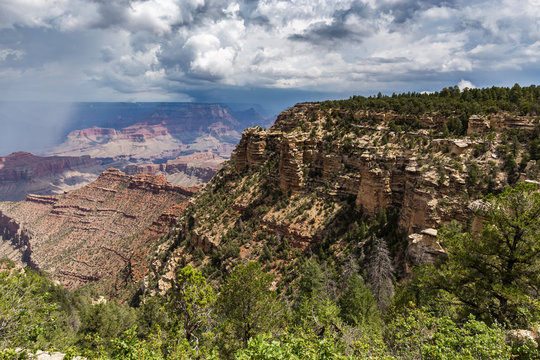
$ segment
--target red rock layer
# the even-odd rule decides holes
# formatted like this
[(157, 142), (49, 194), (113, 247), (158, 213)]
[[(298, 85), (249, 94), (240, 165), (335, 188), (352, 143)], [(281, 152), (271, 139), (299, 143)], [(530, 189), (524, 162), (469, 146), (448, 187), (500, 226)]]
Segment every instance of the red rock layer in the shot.
[(177, 216), (184, 210), (188, 199), (194, 194), (195, 189), (172, 186), (163, 176), (140, 175), (130, 176), (116, 169), (108, 169), (92, 183), (78, 190), (56, 196), (45, 196), (29, 195), (26, 200), (19, 203), (0, 203), (0, 233), (5, 241), (11, 241), (26, 255), (25, 262), (50, 273), (64, 285), (72, 289), (84, 284), (91, 283), (99, 290), (118, 297), (125, 295), (127, 289), (140, 281), (147, 274), (150, 257), (160, 237), (171, 229)]
[(175, 158), (177, 159), (169, 160), (164, 164), (154, 164), (150, 163), (144, 164), (134, 164), (126, 166), (123, 170), (130, 175), (142, 174), (155, 175), (159, 173), (171, 175), (177, 173), (184, 173), (187, 175), (193, 175), (205, 182), (209, 181), (222, 166), (223, 163), (226, 159), (216, 154), (209, 152), (201, 152), (188, 155)]
[(53, 156), (49, 157), (41, 157), (25, 152), (16, 152), (4, 157), (0, 157), (0, 182), (5, 181), (15, 182), (20, 181), (27, 181), (36, 178), (62, 173), (68, 170), (74, 170), (81, 167), (87, 167), (99, 165), (99, 161), (88, 156), (72, 157)]

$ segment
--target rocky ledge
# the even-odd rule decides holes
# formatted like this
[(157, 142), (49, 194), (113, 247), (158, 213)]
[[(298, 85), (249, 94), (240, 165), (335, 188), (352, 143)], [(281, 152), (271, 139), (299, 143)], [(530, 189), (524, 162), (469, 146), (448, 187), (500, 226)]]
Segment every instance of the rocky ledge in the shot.
[(61, 173), (67, 170), (75, 170), (82, 167), (89, 167), (99, 165), (101, 161), (91, 158), (90, 156), (70, 157), (57, 156), (45, 157), (36, 156), (30, 153), (22, 152), (16, 152), (4, 157), (0, 157), (0, 182), (8, 181), (13, 182), (29, 181), (35, 178)]

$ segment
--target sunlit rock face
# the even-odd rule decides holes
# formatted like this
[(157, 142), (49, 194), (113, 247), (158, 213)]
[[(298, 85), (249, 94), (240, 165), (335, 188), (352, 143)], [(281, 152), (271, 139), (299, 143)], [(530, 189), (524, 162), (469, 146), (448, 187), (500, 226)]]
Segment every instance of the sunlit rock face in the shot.
[(185, 208), (189, 199), (198, 189), (175, 186), (169, 183), (164, 176), (143, 174), (131, 176), (115, 169), (108, 169), (93, 182), (77, 190), (60, 195), (28, 195), (25, 201), (14, 203), (0, 203), (0, 257), (8, 257), (18, 262), (49, 273), (62, 284), (72, 289), (87, 284), (111, 296), (121, 297), (127, 294), (130, 287), (139, 282), (147, 273), (151, 257), (160, 237), (169, 231)]
[[(175, 267), (190, 259), (189, 249), (199, 249), (206, 254), (222, 254), (233, 248), (234, 239), (242, 238), (237, 256), (226, 259), (222, 265), (226, 269), (233, 269), (236, 261), (254, 260), (269, 261), (262, 254), (273, 245), (277, 253), (287, 246), (296, 251), (307, 252), (320, 250), (321, 246), (338, 257), (350, 251), (367, 252), (369, 239), (362, 238), (362, 226), (392, 217), (392, 227), (401, 234), (394, 261), (401, 274), (406, 277), (414, 265), (436, 261), (447, 254), (436, 230), (454, 219), (472, 231), (478, 231), (481, 220), (474, 204), (487, 193), (501, 191), (503, 187), (516, 181), (537, 181), (540, 173), (537, 161), (529, 161), (513, 175), (505, 169), (505, 161), (499, 153), (501, 145), (507, 145), (506, 132), (513, 128), (523, 132), (523, 142), (516, 145), (516, 163), (526, 159), (534, 116), (513, 117), (504, 113), (492, 115), (488, 134), (483, 134), (484, 126), (478, 124), (480, 117), (472, 117), (469, 127), (469, 134), (442, 136), (441, 130), (453, 117), (434, 113), (417, 116), (342, 108), (322, 103), (302, 103), (282, 112), (272, 127), (266, 130), (259, 127), (247, 128), (230, 159), (194, 199), (192, 207), (179, 220), (180, 237), (187, 245), (174, 249), (174, 243), (156, 264), (156, 272), (166, 274), (159, 279), (162, 291), (173, 280)], [(274, 259), (272, 265), (278, 268), (281, 260)]]

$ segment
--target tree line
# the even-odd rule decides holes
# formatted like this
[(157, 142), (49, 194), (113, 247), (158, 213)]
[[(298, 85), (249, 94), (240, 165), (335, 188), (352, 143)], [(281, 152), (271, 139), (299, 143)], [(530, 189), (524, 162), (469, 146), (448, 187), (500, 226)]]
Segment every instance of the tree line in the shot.
[(356, 109), (362, 109), (380, 111), (394, 111), (400, 114), (417, 115), (436, 112), (446, 116), (454, 115), (463, 118), (476, 114), (490, 114), (505, 111), (522, 115), (529, 115), (536, 116), (540, 114), (540, 88), (535, 85), (524, 87), (517, 84), (511, 87), (496, 87), (477, 89), (466, 88), (461, 90), (456, 86), (445, 88), (437, 92), (409, 92), (400, 94), (384, 95), (380, 93), (375, 96), (353, 96), (346, 100), (327, 101), (322, 103), (329, 108)]

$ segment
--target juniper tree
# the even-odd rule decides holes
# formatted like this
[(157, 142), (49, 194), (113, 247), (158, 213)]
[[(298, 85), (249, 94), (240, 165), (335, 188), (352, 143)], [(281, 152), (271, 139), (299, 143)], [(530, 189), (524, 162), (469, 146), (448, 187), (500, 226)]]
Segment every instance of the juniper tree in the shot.
[(260, 333), (264, 333), (273, 329), (277, 324), (279, 309), (276, 292), (270, 289), (274, 278), (273, 275), (265, 273), (261, 268), (260, 263), (252, 262), (245, 265), (238, 266), (225, 282), (221, 290), (221, 293), (218, 299), (218, 308), (223, 319), (226, 330), (230, 330), (231, 336), (231, 340), (228, 345), (234, 350), (234, 342), (239, 338), (243, 347), (247, 346), (248, 340), (252, 337)]
[(169, 292), (168, 303), (168, 307), (172, 310), (188, 341), (197, 340), (197, 331), (208, 325), (210, 321), (210, 317), (216, 297), (212, 288), (206, 281), (200, 270), (194, 269), (188, 265), (180, 270), (177, 275), (176, 280)]
[(540, 194), (537, 189), (537, 185), (520, 183), (516, 188), (507, 187), (498, 197), (488, 196), (479, 214), (485, 218), (483, 230), (480, 234), (463, 233), (442, 229), (440, 238), (448, 253), (448, 260), (425, 277), (430, 286), (439, 288), (454, 297), (463, 308), (465, 313), (472, 313), (484, 320), (501, 324), (510, 327), (527, 326), (530, 322), (540, 319), (540, 310), (538, 303), (540, 296)]

